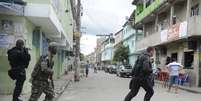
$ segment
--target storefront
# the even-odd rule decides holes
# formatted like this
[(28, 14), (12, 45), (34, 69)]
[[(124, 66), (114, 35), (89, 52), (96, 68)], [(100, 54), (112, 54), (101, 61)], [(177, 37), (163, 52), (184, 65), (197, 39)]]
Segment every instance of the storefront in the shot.
[(199, 72), (200, 64), (200, 54), (201, 54), (198, 48), (198, 39), (182, 39), (184, 40), (179, 40), (169, 43), (157, 46), (156, 47), (156, 53), (155, 57), (156, 59), (156, 63), (157, 67), (161, 68), (165, 68), (166, 66), (167, 61), (167, 57), (174, 58), (180, 63), (183, 65), (185, 70), (188, 74), (190, 78), (189, 81), (189, 85), (192, 86), (198, 86), (199, 84), (198, 80), (200, 79), (200, 70)]

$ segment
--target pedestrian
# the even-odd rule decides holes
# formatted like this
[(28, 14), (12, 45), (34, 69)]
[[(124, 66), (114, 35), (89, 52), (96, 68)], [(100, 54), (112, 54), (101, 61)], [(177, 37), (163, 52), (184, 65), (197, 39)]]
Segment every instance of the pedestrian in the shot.
[(29, 101), (38, 101), (38, 100), (42, 93), (45, 93), (46, 96), (44, 101), (53, 101), (54, 95), (54, 91), (53, 74), (53, 67), (54, 63), (53, 58), (55, 54), (56, 56), (57, 51), (56, 44), (51, 42), (48, 48), (48, 54), (40, 57), (40, 58), (36, 64), (33, 71), (31, 75), (32, 79), (31, 77), (32, 88), (31, 95)]
[(23, 101), (19, 99), (19, 97), (21, 93), (23, 88), (24, 82), (26, 79), (26, 73), (25, 69), (29, 67), (28, 66), (30, 61), (30, 55), (27, 48), (24, 47), (24, 41), (20, 39), (18, 41), (17, 39), (16, 46), (9, 50), (8, 49), (7, 55), (8, 53), (8, 60), (11, 67), (12, 68), (8, 71), (8, 75), (9, 75), (11, 79), (16, 80), (15, 88), (13, 94), (13, 100), (11, 101)]
[[(155, 62), (153, 56), (150, 60), (152, 67), (152, 71), (153, 71), (151, 76), (150, 76), (153, 82), (156, 78), (157, 74), (157, 68), (155, 64)], [(152, 81), (154, 87), (155, 84), (154, 81), (153, 83)]]
[(144, 99), (144, 101), (150, 101), (150, 100), (154, 93), (153, 86), (153, 80), (151, 76), (152, 76), (152, 71), (153, 73), (152, 67), (151, 60), (150, 62), (150, 57), (152, 57), (154, 53), (154, 48), (152, 47), (148, 47), (144, 53), (139, 56), (135, 63), (135, 65), (132, 71), (132, 76), (133, 76), (129, 86), (130, 90), (130, 91), (125, 98), (124, 101), (131, 101), (131, 99), (137, 95), (139, 91), (140, 87), (142, 87), (146, 92)]
[(173, 58), (171, 63), (168, 64), (167, 67), (170, 73), (169, 76), (170, 74), (170, 82), (168, 90), (169, 93), (171, 90), (171, 88), (174, 84), (175, 86), (175, 93), (178, 93), (178, 85), (179, 81), (178, 83), (179, 75), (179, 71), (182, 70), (183, 66), (179, 63), (177, 62), (175, 58)]
[(87, 65), (86, 63), (85, 67), (86, 79), (88, 76), (90, 66), (89, 61), (87, 61)]
[(94, 73), (98, 73), (97, 70), (97, 64), (95, 64), (94, 67)]
[(165, 65), (167, 65), (171, 62), (171, 58), (168, 56), (167, 56)]

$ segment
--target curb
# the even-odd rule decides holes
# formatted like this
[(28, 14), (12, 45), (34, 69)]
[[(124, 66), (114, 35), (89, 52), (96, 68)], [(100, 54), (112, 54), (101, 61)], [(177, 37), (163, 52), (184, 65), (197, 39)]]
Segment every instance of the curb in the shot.
[[(193, 93), (197, 94), (201, 94), (201, 91), (199, 91), (188, 88), (181, 86), (179, 86), (179, 89)], [(163, 84), (162, 83), (161, 81), (155, 81), (155, 83), (159, 84)]]
[(55, 99), (54, 97), (54, 101), (57, 101), (67, 88), (72, 81), (73, 80), (69, 80), (60, 88), (62, 89), (58, 92), (55, 93), (57, 93)]
[(183, 90), (193, 93), (197, 94), (201, 94), (201, 91), (198, 91), (190, 89), (183, 87), (179, 86), (180, 89)]

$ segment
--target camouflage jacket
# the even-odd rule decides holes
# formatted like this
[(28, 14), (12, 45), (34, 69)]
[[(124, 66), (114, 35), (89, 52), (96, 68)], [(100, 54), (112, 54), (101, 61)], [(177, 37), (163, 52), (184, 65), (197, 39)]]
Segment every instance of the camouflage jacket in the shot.
[(32, 80), (47, 81), (50, 79), (52, 79), (53, 73), (53, 68), (54, 62), (48, 58), (47, 54), (46, 56), (41, 56), (37, 63), (36, 64), (33, 71), (31, 75), (32, 76)]

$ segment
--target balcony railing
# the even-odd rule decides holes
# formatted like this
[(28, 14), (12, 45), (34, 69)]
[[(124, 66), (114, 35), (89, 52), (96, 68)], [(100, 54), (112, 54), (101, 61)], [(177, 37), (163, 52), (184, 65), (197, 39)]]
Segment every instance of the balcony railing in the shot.
[(154, 45), (160, 44), (161, 41), (160, 36), (160, 32), (157, 32), (153, 34), (144, 38), (136, 43), (136, 47), (137, 51), (146, 49), (148, 46), (156, 46)]
[[(184, 38), (185, 38), (190, 35), (191, 32), (187, 34), (187, 29), (188, 29), (192, 27), (189, 27), (187, 28), (187, 23), (188, 25), (187, 21), (183, 21), (185, 22), (178, 23), (164, 30), (154, 33), (153, 34), (148, 36), (137, 42), (136, 48), (139, 50), (141, 50), (145, 49), (149, 46), (155, 46), (168, 43), (174, 41)], [(192, 19), (191, 18), (191, 22), (192, 20), (191, 25), (195, 19), (196, 19), (197, 23), (196, 25), (193, 25), (192, 28), (193, 28), (195, 28), (191, 30), (193, 31), (196, 27), (194, 27), (199, 25), (197, 25), (199, 22), (201, 24), (199, 21), (201, 20), (201, 16), (200, 18), (194, 18), (194, 20)], [(197, 27), (196, 31), (197, 33), (199, 30), (199, 28)], [(190, 23), (189, 26), (191, 26)]]
[(162, 4), (167, 0), (155, 0), (155, 1), (142, 11), (139, 15), (135, 15), (135, 24), (139, 22), (149, 15), (160, 6), (162, 5), (160, 4)]
[(188, 23), (188, 34), (189, 38), (191, 36), (201, 36), (200, 30), (201, 20), (201, 15), (197, 16), (194, 16), (189, 18)]

